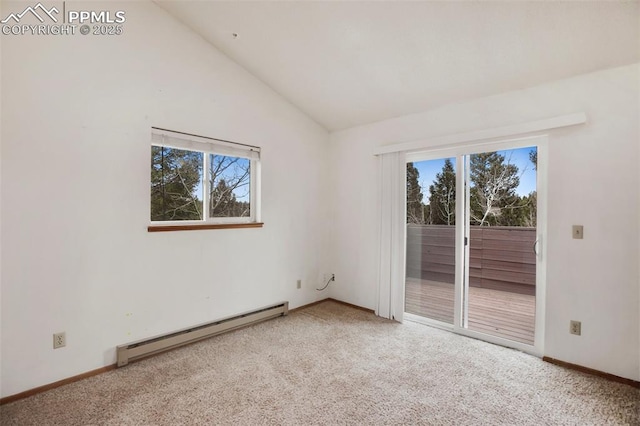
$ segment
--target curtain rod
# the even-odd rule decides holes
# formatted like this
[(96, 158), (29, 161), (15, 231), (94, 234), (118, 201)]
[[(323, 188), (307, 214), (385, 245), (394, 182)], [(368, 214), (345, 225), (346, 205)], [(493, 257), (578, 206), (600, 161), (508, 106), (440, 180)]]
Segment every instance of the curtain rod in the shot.
[(152, 126), (151, 128), (157, 130), (169, 132), (181, 135), (190, 136), (215, 141), (221, 142), (252, 148), (259, 150), (262, 148), (252, 145), (226, 140), (214, 138), (183, 132), (167, 129)]

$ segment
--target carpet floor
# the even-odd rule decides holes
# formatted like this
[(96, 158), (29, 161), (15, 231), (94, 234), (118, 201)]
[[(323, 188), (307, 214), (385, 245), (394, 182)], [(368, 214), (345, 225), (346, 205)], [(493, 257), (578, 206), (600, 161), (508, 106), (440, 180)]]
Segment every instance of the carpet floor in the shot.
[(559, 367), (523, 353), (414, 323), (400, 324), (330, 301), (296, 311), (290, 315), (209, 339), (103, 374), (5, 405), (0, 408), (0, 424), (5, 425), (260, 425), (328, 425), (343, 424), (376, 425), (404, 424), (409, 425), (640, 425), (640, 389)]

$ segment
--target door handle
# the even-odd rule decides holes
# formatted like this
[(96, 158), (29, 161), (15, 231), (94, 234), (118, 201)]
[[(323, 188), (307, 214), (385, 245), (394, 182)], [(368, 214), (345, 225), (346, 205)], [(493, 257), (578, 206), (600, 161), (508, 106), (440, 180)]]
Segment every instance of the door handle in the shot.
[(542, 255), (540, 251), (538, 250), (541, 237), (539, 236), (535, 241), (533, 244), (533, 251), (536, 256), (537, 256), (538, 260), (542, 260)]

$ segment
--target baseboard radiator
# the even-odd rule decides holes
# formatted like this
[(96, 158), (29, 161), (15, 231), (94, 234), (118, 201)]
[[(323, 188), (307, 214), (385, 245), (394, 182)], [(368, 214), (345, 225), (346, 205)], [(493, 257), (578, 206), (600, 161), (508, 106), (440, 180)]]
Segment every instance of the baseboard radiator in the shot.
[(288, 314), (288, 301), (258, 309), (212, 322), (195, 326), (147, 339), (141, 340), (123, 345), (117, 346), (117, 367), (125, 366), (130, 362), (201, 340), (256, 323)]

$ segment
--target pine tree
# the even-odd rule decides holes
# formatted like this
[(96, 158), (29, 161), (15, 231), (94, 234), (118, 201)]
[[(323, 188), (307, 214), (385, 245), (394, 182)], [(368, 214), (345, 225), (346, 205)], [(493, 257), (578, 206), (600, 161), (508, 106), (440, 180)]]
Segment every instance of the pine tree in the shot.
[(523, 226), (532, 227), (537, 227), (537, 191), (532, 191), (529, 195), (523, 198), (526, 203), (527, 207), (525, 211), (524, 222)]
[(505, 200), (505, 206), (500, 208), (500, 215), (495, 217), (495, 225), (504, 226), (527, 226), (530, 206), (528, 199), (526, 196), (521, 197), (517, 195), (514, 195)]
[(202, 153), (165, 147), (152, 146), (151, 171), (151, 221), (188, 220), (202, 220), (202, 200), (194, 193), (201, 180), (203, 159)]
[(533, 150), (529, 152), (529, 158), (531, 162), (532, 162), (534, 166), (534, 170), (537, 170), (537, 158), (538, 160), (537, 153), (537, 149), (533, 149)]
[(407, 204), (406, 208), (407, 214), (407, 223), (416, 224), (424, 224), (425, 222), (423, 198), (422, 189), (419, 184), (419, 171), (411, 162), (407, 164), (407, 169), (406, 190)]
[(233, 217), (233, 212), (236, 201), (235, 195), (227, 185), (225, 180), (222, 178), (211, 192), (210, 199), (210, 217)]
[(455, 225), (456, 195), (456, 179), (454, 167), (450, 159), (445, 159), (442, 171), (437, 174), (433, 184), (429, 186), (430, 198), (430, 223), (434, 224)]

